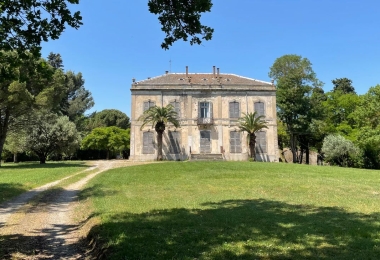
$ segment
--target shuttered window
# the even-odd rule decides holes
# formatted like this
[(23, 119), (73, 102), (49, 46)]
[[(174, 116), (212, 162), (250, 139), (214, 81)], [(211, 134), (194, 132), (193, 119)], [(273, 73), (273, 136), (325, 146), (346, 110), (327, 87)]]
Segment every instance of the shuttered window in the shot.
[(144, 112), (150, 108), (150, 107), (154, 107), (155, 106), (155, 102), (151, 101), (147, 101), (143, 103), (143, 112)]
[(235, 131), (231, 131), (230, 134), (230, 153), (240, 153), (242, 152), (241, 141), (241, 132)]
[(212, 107), (210, 102), (200, 102), (199, 104), (200, 118), (211, 118), (211, 113)]
[(181, 116), (180, 106), (180, 102), (176, 101), (170, 103), (173, 107), (175, 111), (177, 114), (177, 118), (180, 118)]
[(260, 132), (256, 132), (256, 152), (261, 153), (267, 153), (267, 149), (266, 132), (264, 131), (258, 131)]
[(265, 116), (265, 110), (264, 103), (262, 102), (255, 102), (254, 105), (254, 109), (258, 117), (259, 116)]
[(169, 131), (168, 133), (170, 145), (169, 150), (171, 154), (179, 154), (180, 152), (180, 132), (174, 131)]
[(229, 117), (232, 118), (239, 118), (240, 116), (240, 104), (238, 102), (234, 101), (235, 102), (230, 102), (229, 105)]
[(143, 154), (154, 154), (154, 133), (152, 132), (144, 132), (143, 135)]

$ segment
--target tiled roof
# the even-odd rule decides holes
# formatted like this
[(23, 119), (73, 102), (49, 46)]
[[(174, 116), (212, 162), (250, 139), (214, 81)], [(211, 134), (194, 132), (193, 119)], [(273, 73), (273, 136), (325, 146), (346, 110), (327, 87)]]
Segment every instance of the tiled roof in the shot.
[(185, 84), (200, 85), (235, 85), (258, 86), (270, 86), (273, 84), (271, 82), (267, 82), (245, 77), (240, 76), (233, 74), (219, 74), (218, 78), (216, 73), (214, 78), (214, 73), (188, 73), (186, 77), (186, 73), (169, 73), (166, 74), (140, 81), (135, 82), (134, 84), (141, 85), (181, 85)]

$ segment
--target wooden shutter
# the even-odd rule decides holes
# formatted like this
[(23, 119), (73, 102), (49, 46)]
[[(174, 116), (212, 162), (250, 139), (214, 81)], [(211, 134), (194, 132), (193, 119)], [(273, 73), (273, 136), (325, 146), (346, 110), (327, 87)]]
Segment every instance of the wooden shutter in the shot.
[(264, 103), (262, 102), (255, 102), (254, 105), (254, 109), (258, 116), (265, 116), (265, 110)]
[(234, 102), (230, 102), (229, 105), (229, 114), (230, 118), (239, 118), (240, 114), (239, 103), (235, 101)]
[(144, 132), (143, 135), (143, 154), (154, 154), (154, 139), (153, 141), (154, 136), (153, 132)]
[(242, 152), (241, 141), (241, 133), (236, 131), (231, 131), (230, 134), (230, 152), (233, 153), (240, 153)]
[(213, 118), (213, 103), (211, 102), (209, 102), (210, 116), (211, 121)]
[(180, 152), (180, 132), (174, 131), (170, 131), (168, 132), (170, 144), (170, 149), (169, 149), (171, 154), (179, 154)]
[(180, 118), (181, 113), (180, 112), (180, 102), (174, 101), (176, 102), (173, 102), (169, 103), (173, 106), (174, 110), (177, 114), (177, 118)]
[(267, 149), (266, 132), (264, 131), (258, 131), (260, 132), (256, 132), (256, 152), (261, 153), (267, 153)]
[(149, 103), (151, 102), (144, 102), (143, 105), (143, 112), (144, 112), (149, 109)]

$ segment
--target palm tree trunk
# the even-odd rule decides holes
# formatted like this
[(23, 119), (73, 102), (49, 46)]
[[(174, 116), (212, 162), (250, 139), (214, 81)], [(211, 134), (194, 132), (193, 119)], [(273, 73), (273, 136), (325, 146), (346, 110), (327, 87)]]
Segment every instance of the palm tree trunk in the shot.
[(159, 161), (163, 160), (162, 148), (162, 144), (163, 132), (161, 131), (157, 131), (157, 160)]
[(256, 161), (256, 153), (255, 146), (256, 140), (254, 139), (256, 139), (254, 134), (250, 134), (249, 136), (250, 140), (249, 142), (250, 152), (251, 157), (253, 161)]

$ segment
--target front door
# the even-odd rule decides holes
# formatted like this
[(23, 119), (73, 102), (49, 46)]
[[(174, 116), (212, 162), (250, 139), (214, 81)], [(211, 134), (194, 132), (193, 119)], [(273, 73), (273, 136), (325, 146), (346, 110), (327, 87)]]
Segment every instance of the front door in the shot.
[(211, 153), (211, 132), (209, 131), (200, 131), (200, 153)]

